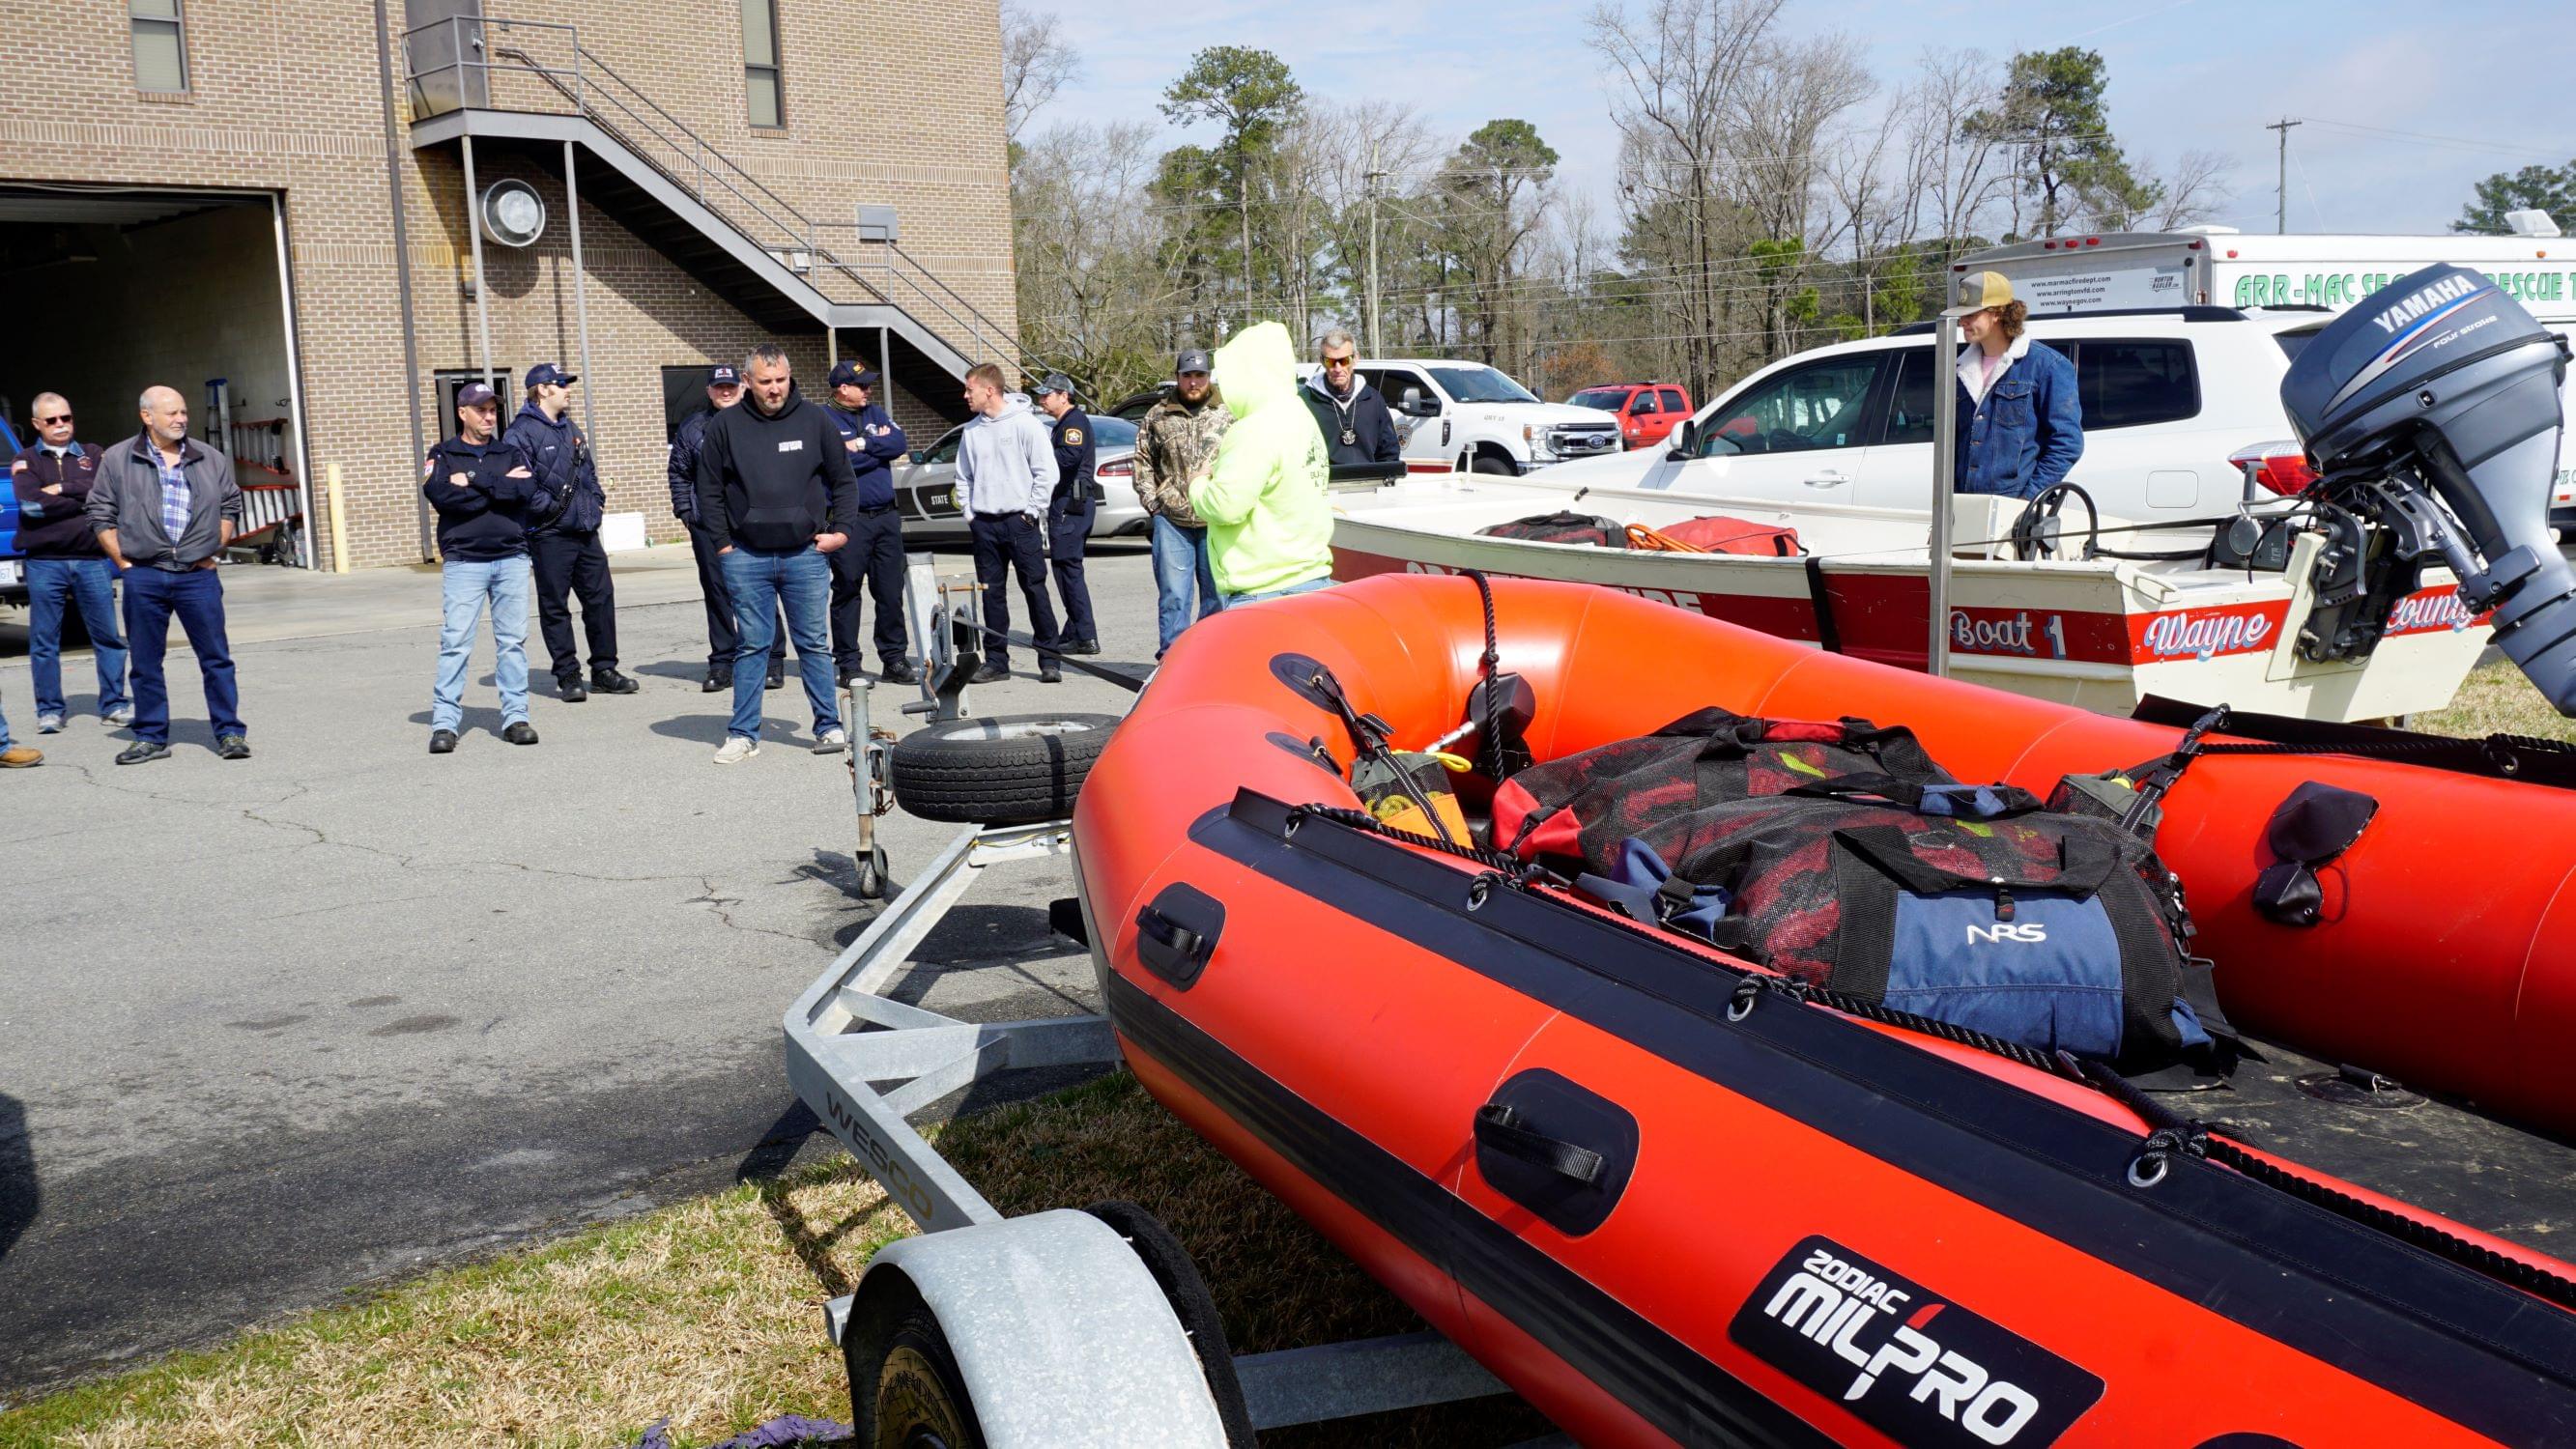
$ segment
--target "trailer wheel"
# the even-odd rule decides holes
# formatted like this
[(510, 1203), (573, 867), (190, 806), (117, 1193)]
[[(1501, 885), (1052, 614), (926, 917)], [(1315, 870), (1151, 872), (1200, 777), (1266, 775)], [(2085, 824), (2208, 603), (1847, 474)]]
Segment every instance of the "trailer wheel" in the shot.
[(1112, 1199), (1084, 1209), (1117, 1231), (1146, 1267), (1172, 1307), (1198, 1361), (1226, 1433), (1229, 1449), (1255, 1449), (1257, 1440), (1231, 1351), (1212, 1297), (1193, 1260), (1167, 1227), (1142, 1206)]
[(1118, 1231), (1082, 1211), (1057, 1210), (896, 1241), (880, 1251), (857, 1285), (840, 1335), (858, 1444), (871, 1449), (1233, 1449), (1229, 1435), (1188, 1335), (1152, 1272)]
[(985, 1443), (952, 1349), (933, 1312), (916, 1297), (899, 1318), (877, 1363), (868, 1449), (985, 1449)]
[(918, 819), (973, 824), (1021, 824), (1062, 818), (1070, 814), (1077, 792), (1119, 720), (1102, 714), (1062, 713), (971, 718), (932, 724), (894, 743), (888, 754), (890, 781), (897, 803)]

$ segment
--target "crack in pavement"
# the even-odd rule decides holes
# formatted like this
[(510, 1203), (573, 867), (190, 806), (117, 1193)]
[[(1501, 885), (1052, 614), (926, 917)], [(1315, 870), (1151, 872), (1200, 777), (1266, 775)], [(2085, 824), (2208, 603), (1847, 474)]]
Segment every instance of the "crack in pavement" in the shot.
[(819, 950), (822, 946), (811, 937), (773, 928), (737, 922), (725, 907), (743, 904), (745, 898), (718, 895), (712, 877), (699, 876), (702, 894), (681, 903), (690, 906), (706, 906), (725, 927), (732, 930), (769, 935), (792, 941)]

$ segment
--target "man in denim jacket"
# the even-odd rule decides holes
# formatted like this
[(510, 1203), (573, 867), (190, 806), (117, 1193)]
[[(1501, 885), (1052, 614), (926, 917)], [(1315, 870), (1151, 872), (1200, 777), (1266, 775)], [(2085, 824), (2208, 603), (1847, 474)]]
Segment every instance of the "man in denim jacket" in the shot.
[(1960, 389), (1956, 491), (2032, 498), (2065, 479), (2084, 452), (2076, 372), (2064, 355), (2025, 336), (2026, 306), (2013, 298), (2008, 280), (1995, 272), (1978, 272), (1962, 278), (1957, 303), (1981, 308), (1959, 322), (1965, 345), (1955, 364)]

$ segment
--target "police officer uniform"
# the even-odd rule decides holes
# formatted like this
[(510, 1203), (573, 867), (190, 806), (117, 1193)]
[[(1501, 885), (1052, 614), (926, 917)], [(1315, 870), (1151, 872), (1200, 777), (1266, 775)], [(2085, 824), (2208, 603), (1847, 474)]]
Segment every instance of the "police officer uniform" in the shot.
[(828, 378), (835, 400), (824, 408), (843, 439), (856, 483), (856, 521), (846, 545), (828, 556), (832, 574), (831, 634), (839, 682), (846, 684), (862, 672), (859, 636), (862, 587), (875, 604), (876, 620), (872, 636), (883, 680), (908, 684), (915, 678), (906, 659), (907, 633), (903, 610), (905, 555), (891, 465), (907, 453), (907, 438), (882, 406), (873, 401), (853, 410), (838, 402), (838, 389), (845, 385), (874, 389), (880, 381), (880, 373), (844, 360), (835, 365)]
[[(1057, 590), (1066, 611), (1061, 653), (1091, 655), (1100, 653), (1094, 616), (1085, 574), (1085, 553), (1096, 506), (1092, 496), (1096, 462), (1096, 442), (1090, 420), (1079, 406), (1071, 406), (1051, 424), (1051, 440), (1059, 475), (1048, 504), (1049, 551)], [(1071, 398), (1071, 382), (1057, 372), (1046, 376), (1031, 392), (1040, 399), (1056, 393)]]

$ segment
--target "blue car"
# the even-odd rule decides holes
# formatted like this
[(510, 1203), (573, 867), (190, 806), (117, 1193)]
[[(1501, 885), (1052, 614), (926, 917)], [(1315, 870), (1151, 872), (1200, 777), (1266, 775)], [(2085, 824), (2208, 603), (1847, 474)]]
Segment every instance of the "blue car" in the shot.
[[(29, 597), (25, 574), (23, 554), (16, 540), (19, 511), (14, 487), (0, 488), (0, 601), (25, 605)], [(5, 456), (14, 457), (22, 445), (4, 415), (0, 417), (0, 449), (5, 449)]]

